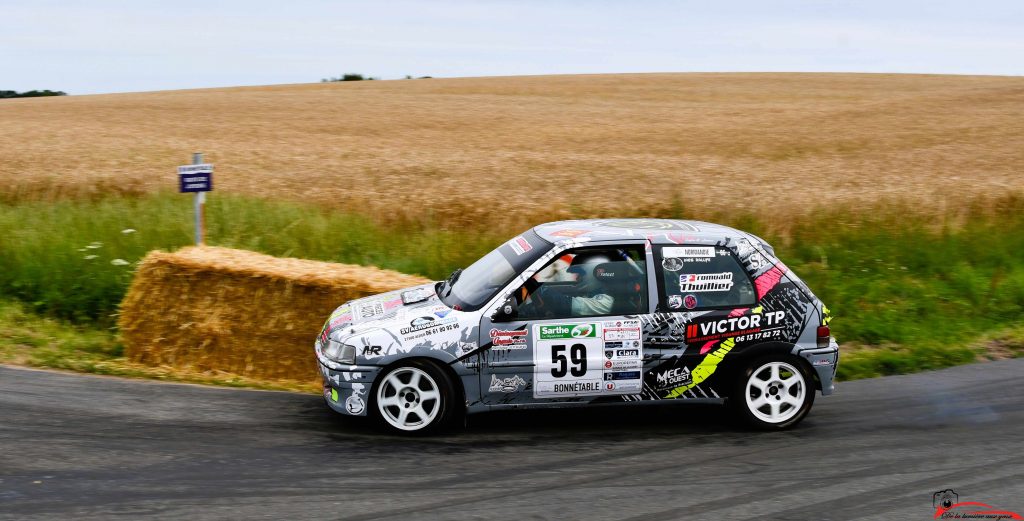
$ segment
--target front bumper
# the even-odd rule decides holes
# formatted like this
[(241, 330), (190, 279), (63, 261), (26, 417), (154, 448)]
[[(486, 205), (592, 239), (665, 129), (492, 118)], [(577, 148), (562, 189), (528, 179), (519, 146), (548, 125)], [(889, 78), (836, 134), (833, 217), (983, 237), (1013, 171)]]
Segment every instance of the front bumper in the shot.
[(320, 361), (319, 367), (323, 383), (323, 395), (326, 402), (331, 409), (339, 413), (352, 416), (366, 416), (369, 400), (369, 394), (373, 383), (381, 368), (374, 366), (352, 365), (335, 368), (329, 367)]
[(819, 348), (800, 350), (799, 355), (805, 358), (811, 365), (814, 369), (821, 384), (821, 392), (823, 396), (832, 394), (835, 389), (835, 375), (837, 370), (839, 358), (839, 346), (835, 339), (831, 337), (829, 346), (825, 348)]

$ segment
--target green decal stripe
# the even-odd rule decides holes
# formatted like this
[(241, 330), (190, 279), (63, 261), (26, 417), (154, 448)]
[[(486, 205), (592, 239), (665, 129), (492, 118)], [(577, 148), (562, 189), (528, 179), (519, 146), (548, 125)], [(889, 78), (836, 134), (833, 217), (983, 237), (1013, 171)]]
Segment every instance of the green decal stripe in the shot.
[(734, 338), (728, 338), (721, 343), (718, 349), (709, 353), (691, 373), (692, 378), (691, 383), (673, 389), (665, 398), (675, 398), (682, 395), (686, 391), (701, 383), (713, 374), (725, 355), (729, 353), (735, 344)]

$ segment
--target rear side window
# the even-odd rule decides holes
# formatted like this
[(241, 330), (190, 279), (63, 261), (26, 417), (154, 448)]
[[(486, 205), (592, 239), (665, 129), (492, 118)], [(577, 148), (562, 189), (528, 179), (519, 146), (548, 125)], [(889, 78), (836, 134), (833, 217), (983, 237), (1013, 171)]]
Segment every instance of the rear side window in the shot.
[(748, 275), (728, 249), (714, 246), (673, 246), (655, 246), (655, 258), (657, 266), (660, 298), (659, 310), (670, 312), (733, 307), (752, 305), (756, 299), (753, 285)]

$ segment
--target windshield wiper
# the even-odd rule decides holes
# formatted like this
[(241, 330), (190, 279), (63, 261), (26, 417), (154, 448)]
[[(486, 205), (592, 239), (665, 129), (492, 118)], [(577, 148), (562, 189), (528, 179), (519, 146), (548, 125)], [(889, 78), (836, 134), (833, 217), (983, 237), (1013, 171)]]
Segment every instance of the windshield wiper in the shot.
[(454, 284), (459, 278), (463, 270), (464, 269), (459, 268), (454, 270), (446, 280), (445, 283), (447, 287), (447, 291), (444, 296), (448, 296), (451, 292)]

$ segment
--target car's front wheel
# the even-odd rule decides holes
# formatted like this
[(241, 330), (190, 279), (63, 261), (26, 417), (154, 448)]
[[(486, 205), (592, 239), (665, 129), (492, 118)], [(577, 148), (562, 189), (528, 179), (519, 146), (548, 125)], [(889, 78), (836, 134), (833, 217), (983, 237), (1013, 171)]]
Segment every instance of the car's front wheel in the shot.
[(393, 367), (383, 374), (376, 385), (373, 408), (378, 418), (384, 426), (402, 433), (424, 433), (433, 432), (450, 425), (456, 415), (457, 407), (453, 382), (445, 372), (430, 362), (413, 361), (406, 364)]
[(796, 357), (778, 355), (759, 359), (748, 365), (729, 399), (740, 418), (750, 425), (760, 429), (775, 430), (788, 428), (800, 422), (810, 410), (816, 395), (812, 377)]

